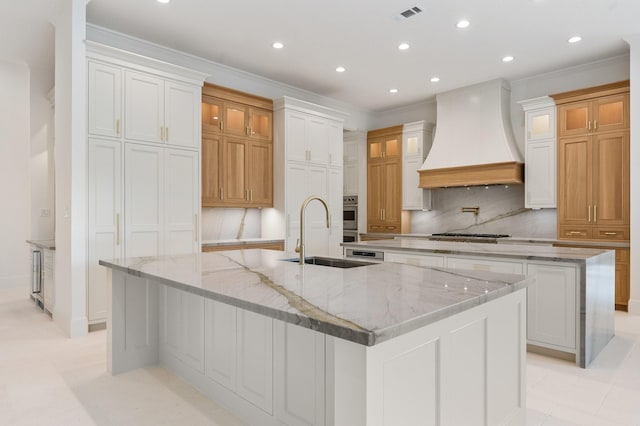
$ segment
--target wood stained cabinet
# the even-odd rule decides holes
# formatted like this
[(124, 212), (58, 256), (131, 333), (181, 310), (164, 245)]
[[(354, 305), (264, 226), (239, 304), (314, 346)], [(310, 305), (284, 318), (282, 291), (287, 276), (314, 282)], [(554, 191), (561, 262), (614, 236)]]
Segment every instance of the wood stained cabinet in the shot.
[(402, 211), (402, 126), (396, 126), (368, 132), (367, 149), (367, 231), (374, 233), (402, 233), (409, 232), (409, 220), (408, 213)]
[[(563, 240), (582, 240), (624, 242), (630, 239), (630, 152), (629, 81), (624, 81), (603, 86), (560, 94), (552, 95), (558, 106), (558, 239)], [(629, 274), (628, 263), (616, 257), (616, 307), (625, 309), (628, 302), (629, 286)]]
[(206, 83), (203, 89), (202, 106), (202, 207), (273, 207), (273, 137), (272, 101)]

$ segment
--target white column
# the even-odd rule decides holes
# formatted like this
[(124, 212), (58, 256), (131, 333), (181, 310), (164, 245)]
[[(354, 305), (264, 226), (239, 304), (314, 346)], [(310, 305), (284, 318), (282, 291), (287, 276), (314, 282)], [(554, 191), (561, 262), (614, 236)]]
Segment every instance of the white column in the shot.
[(635, 34), (626, 38), (630, 46), (630, 76), (631, 84), (630, 101), (631, 119), (630, 124), (631, 128), (630, 141), (630, 188), (630, 230), (631, 236), (630, 283), (629, 313), (640, 314), (640, 186), (635, 186), (640, 180), (640, 170), (637, 166), (640, 162), (640, 90), (638, 86), (640, 82), (640, 34)]
[(56, 286), (56, 304), (53, 315), (56, 322), (70, 338), (87, 334), (86, 296), (87, 222), (87, 186), (86, 97), (85, 33), (86, 29), (86, 0), (59, 0), (55, 23), (55, 99), (56, 103), (55, 126), (55, 140), (56, 248), (55, 278)]

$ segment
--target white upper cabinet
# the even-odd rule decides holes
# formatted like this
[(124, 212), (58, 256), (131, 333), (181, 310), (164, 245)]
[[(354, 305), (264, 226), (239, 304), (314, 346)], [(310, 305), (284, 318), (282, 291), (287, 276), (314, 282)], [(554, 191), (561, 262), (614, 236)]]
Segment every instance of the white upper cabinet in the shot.
[(122, 106), (122, 70), (119, 68), (95, 62), (88, 62), (88, 69), (89, 98), (88, 109), (88, 133), (92, 135), (111, 137), (121, 137), (122, 114), (121, 112)]
[(285, 137), (288, 141), (286, 145), (287, 161), (297, 161), (338, 167), (342, 167), (342, 123), (320, 116), (316, 116), (302, 112), (292, 110), (286, 112)]
[(556, 110), (555, 104), (552, 98), (546, 96), (518, 102), (522, 105), (525, 115), (525, 207), (534, 209), (541, 208), (556, 208), (557, 170)]
[(165, 80), (151, 75), (127, 70), (125, 74), (125, 138), (133, 140), (158, 143), (164, 143), (186, 147), (195, 148), (199, 147), (200, 92), (196, 87)]
[(402, 210), (431, 210), (432, 206), (431, 199), (431, 190), (419, 188), (419, 176), (418, 171), (422, 165), (432, 145), (432, 135), (433, 125), (425, 123), (423, 120), (418, 122), (408, 123), (403, 126), (403, 143), (402, 152), (403, 160), (402, 171), (403, 175), (402, 190)]
[(343, 157), (343, 124), (333, 121), (329, 121), (328, 124), (329, 137), (328, 141), (329, 147), (329, 154), (328, 165), (334, 167), (342, 167)]

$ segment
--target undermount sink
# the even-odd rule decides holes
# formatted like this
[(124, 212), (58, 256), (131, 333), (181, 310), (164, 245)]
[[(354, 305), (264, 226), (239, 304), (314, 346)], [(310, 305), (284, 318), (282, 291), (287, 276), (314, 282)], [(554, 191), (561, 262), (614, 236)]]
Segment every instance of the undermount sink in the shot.
[[(337, 258), (332, 258), (313, 256), (311, 257), (305, 257), (305, 264), (309, 264), (332, 267), (339, 268), (349, 268), (372, 265), (375, 263), (370, 262), (366, 262), (354, 260), (341, 259)], [(299, 258), (293, 258), (291, 259), (281, 259), (284, 261), (299, 263)]]

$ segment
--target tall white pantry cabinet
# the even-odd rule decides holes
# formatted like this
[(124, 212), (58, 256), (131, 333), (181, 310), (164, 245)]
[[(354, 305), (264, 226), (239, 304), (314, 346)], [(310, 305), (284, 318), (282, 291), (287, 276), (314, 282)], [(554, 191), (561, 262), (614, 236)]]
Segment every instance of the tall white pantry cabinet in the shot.
[(184, 68), (92, 42), (87, 42), (88, 92), (88, 265), (87, 313), (89, 324), (105, 322), (107, 314), (107, 269), (98, 265), (98, 260), (128, 257), (171, 255), (194, 253), (200, 250), (200, 128), (201, 89), (205, 75)]

